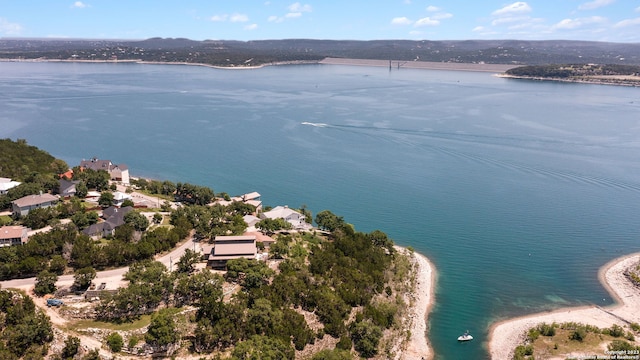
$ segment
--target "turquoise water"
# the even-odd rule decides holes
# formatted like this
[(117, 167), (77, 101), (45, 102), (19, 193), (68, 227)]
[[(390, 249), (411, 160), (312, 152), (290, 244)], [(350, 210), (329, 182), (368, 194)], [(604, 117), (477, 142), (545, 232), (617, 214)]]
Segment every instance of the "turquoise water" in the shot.
[[(437, 302), (430, 319), (431, 339), (438, 359), (486, 359), (487, 327), (495, 320), (562, 306), (596, 303), (604, 306), (612, 301), (596, 279), (598, 267), (620, 255), (640, 250), (638, 235), (640, 196), (640, 89), (608, 86), (533, 82), (502, 79), (483, 73), (457, 72), (316, 65), (272, 67), (255, 70), (232, 71), (197, 67), (113, 64), (0, 63), (0, 137), (23, 138), (73, 165), (94, 156), (128, 164), (134, 175), (200, 184), (233, 194), (258, 191), (267, 205), (308, 206), (314, 213), (329, 208), (363, 231), (384, 230), (400, 245), (409, 245), (428, 256), (438, 268)], [(469, 328), (476, 341), (458, 345), (456, 337)]]

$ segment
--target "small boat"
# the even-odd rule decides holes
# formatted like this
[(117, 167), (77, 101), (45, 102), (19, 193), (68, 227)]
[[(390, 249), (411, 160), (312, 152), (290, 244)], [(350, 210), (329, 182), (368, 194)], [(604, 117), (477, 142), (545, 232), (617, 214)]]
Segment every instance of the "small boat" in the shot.
[(458, 337), (458, 341), (468, 341), (473, 340), (473, 336), (471, 335), (470, 334), (468, 330), (464, 333), (464, 334)]

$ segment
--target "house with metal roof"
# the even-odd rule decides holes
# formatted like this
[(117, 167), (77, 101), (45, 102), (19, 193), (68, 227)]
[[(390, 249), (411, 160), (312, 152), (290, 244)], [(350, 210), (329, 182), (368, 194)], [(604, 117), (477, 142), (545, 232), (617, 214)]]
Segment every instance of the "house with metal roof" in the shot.
[(263, 219), (269, 218), (270, 219), (274, 219), (281, 218), (290, 223), (294, 229), (309, 229), (312, 227), (307, 223), (305, 221), (305, 216), (297, 211), (291, 209), (287, 206), (277, 206), (269, 211), (261, 213), (260, 216)]
[(12, 210), (15, 216), (16, 215), (24, 216), (28, 214), (30, 210), (41, 208), (47, 208), (53, 206), (59, 199), (58, 197), (47, 193), (41, 194), (35, 195), (29, 195), (13, 201), (12, 204)]
[(8, 178), (1, 178), (0, 176), (0, 195), (4, 195), (5, 194), (11, 189), (21, 184), (20, 182), (14, 181)]
[(244, 235), (242, 236), (216, 236), (214, 240), (214, 245), (207, 259), (207, 266), (217, 270), (225, 270), (227, 261), (229, 260), (242, 258), (255, 259), (257, 254), (256, 235)]

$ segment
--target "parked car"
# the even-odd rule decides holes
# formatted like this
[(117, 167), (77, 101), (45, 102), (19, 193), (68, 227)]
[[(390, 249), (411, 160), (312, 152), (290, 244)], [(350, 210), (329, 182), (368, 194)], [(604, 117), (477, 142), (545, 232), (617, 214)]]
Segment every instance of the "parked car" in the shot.
[(47, 299), (47, 305), (48, 307), (55, 306), (57, 307), (63, 305), (64, 303), (61, 299), (57, 299), (51, 298), (52, 299)]

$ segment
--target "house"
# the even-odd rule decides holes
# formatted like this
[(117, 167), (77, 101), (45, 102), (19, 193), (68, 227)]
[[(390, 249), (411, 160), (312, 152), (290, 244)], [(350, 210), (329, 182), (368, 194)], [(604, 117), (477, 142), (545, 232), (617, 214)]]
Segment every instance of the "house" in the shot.
[(244, 220), (248, 227), (255, 227), (255, 226), (261, 219), (253, 215), (248, 214), (248, 215), (243, 216), (243, 220)]
[(21, 245), (25, 244), (28, 240), (28, 234), (29, 228), (21, 226), (4, 226), (0, 228), (0, 247), (12, 246), (17, 245)]
[(214, 245), (207, 259), (207, 266), (217, 270), (225, 270), (227, 261), (240, 258), (255, 259), (257, 254), (256, 237), (255, 235), (245, 235), (241, 236), (216, 236), (214, 240)]
[(124, 224), (125, 224), (124, 218), (126, 214), (133, 210), (133, 207), (128, 206), (120, 208), (112, 206), (103, 210), (102, 217), (105, 221), (94, 224), (83, 230), (82, 232), (87, 235), (93, 237), (101, 237), (113, 235), (116, 228)]
[(29, 211), (38, 208), (47, 208), (53, 205), (58, 201), (58, 197), (47, 193), (36, 195), (29, 195), (13, 201), (12, 204), (12, 210), (14, 215), (18, 215), (23, 216), (27, 215)]
[(75, 196), (76, 192), (76, 185), (81, 181), (77, 180), (74, 181), (63, 178), (58, 181), (59, 185), (58, 189), (58, 193), (60, 196), (65, 198)]
[(215, 202), (223, 206), (227, 206), (235, 202), (241, 202), (249, 204), (254, 206), (258, 212), (262, 210), (262, 202), (260, 199), (261, 195), (257, 192), (248, 193), (243, 195), (231, 197), (229, 201), (221, 199), (216, 200)]
[(291, 209), (287, 206), (277, 206), (271, 210), (260, 214), (260, 218), (264, 219), (268, 218), (273, 219), (281, 218), (291, 224), (294, 229), (309, 229), (310, 225), (305, 222), (305, 216), (297, 211)]
[(117, 191), (115, 192), (113, 192), (113, 204), (117, 206), (121, 206), (125, 200), (132, 200), (132, 196), (128, 194)]
[(5, 194), (11, 189), (21, 184), (20, 182), (14, 181), (8, 178), (0, 178), (0, 195), (4, 195)]
[(266, 249), (270, 248), (271, 245), (277, 241), (275, 239), (260, 232), (246, 232), (242, 235), (245, 236), (255, 236), (256, 238), (256, 242), (260, 242), (264, 245)]
[(102, 160), (95, 158), (88, 160), (82, 160), (80, 164), (80, 168), (91, 169), (96, 171), (103, 170), (108, 172), (111, 180), (116, 181), (122, 182), (124, 184), (129, 184), (130, 180), (128, 167), (124, 164), (114, 164), (109, 160)]

